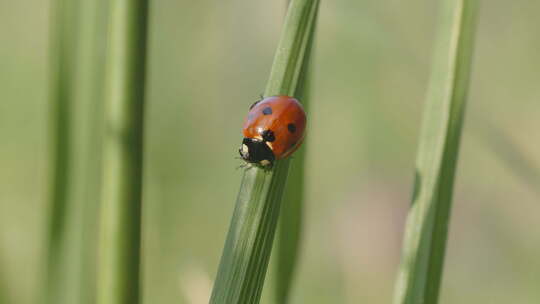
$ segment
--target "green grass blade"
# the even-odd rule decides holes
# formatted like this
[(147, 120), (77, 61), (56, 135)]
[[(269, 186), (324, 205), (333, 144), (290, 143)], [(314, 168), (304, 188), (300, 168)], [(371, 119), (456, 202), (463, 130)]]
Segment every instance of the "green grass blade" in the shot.
[(58, 304), (65, 303), (82, 303), (93, 302), (93, 276), (95, 243), (92, 236), (95, 226), (95, 214), (96, 188), (99, 179), (93, 171), (99, 166), (95, 157), (99, 154), (98, 132), (99, 124), (96, 119), (101, 116), (97, 110), (101, 104), (102, 64), (101, 56), (94, 56), (103, 44), (102, 33), (98, 33), (102, 1), (81, 2), (72, 0), (54, 1), (51, 17), (53, 22), (51, 48), (51, 104), (55, 106), (53, 123), (56, 129), (53, 135), (54, 149), (52, 164), (57, 168), (53, 171), (55, 176), (50, 179), (55, 185), (51, 192), (50, 205), (49, 244), (48, 262), (43, 294), (45, 302)]
[(139, 275), (141, 223), (141, 204), (143, 144), (143, 122), (147, 25), (148, 3), (144, 0), (113, 0), (111, 4), (110, 25), (106, 79), (104, 152), (103, 157), (103, 188), (101, 214), (101, 227), (97, 304), (139, 304)]
[(66, 0), (56, 0), (51, 3), (51, 18), (50, 70), (49, 97), (51, 105), (51, 128), (50, 179), (48, 205), (48, 222), (46, 243), (47, 251), (46, 272), (44, 278), (43, 291), (44, 303), (58, 303), (62, 296), (62, 274), (65, 267), (64, 255), (67, 241), (66, 217), (68, 210), (68, 199), (71, 188), (71, 180), (68, 176), (72, 166), (71, 131), (72, 93), (73, 89), (75, 36), (73, 26), (75, 22), (75, 8), (74, 1)]
[[(305, 169), (306, 143), (294, 154), (294, 160), (291, 164), (287, 185), (284, 193), (283, 204), (279, 221), (276, 267), (277, 267), (276, 284), (276, 302), (284, 304), (288, 303), (298, 259), (300, 249), (302, 222), (302, 217), (304, 201), (304, 183)], [(313, 41), (316, 24), (312, 28), (307, 48), (306, 55), (295, 95), (302, 102), (304, 109), (309, 117), (309, 109), (311, 74), (309, 68), (311, 62)]]
[(272, 68), (265, 92), (265, 96), (270, 96), (282, 94), (291, 96), (296, 93), (298, 82), (300, 78), (304, 60), (307, 55), (308, 47), (318, 8), (319, 0), (292, 0), (289, 6), (284, 28), (278, 48), (276, 52)]
[[(280, 161), (277, 161), (273, 169), (268, 171), (254, 168), (245, 171), (240, 188), (234, 212), (211, 297), (210, 304), (225, 303), (258, 303), (260, 298), (270, 255), (289, 167), (290, 159)], [(294, 95), (298, 86), (302, 68), (307, 53), (311, 30), (314, 24), (318, 4), (318, 0), (293, 0), (289, 7), (281, 39), (274, 60), (270, 77), (265, 92), (265, 96), (279, 95)]]
[[(305, 145), (295, 152), (294, 159), (290, 166), (290, 171), (287, 185), (285, 189), (283, 200), (283, 204), (279, 221), (277, 252), (277, 257), (276, 262), (277, 272), (275, 280), (276, 288), (276, 302), (286, 304), (288, 301), (298, 260), (300, 248), (302, 224), (302, 217), (304, 206), (304, 186), (305, 156), (306, 152)], [(303, 101), (304, 109), (306, 109), (307, 94), (303, 94), (304, 99), (298, 94), (298, 98)]]
[(63, 287), (64, 292), (70, 296), (65, 303), (78, 303), (82, 304), (95, 303), (95, 280), (97, 226), (98, 212), (99, 188), (101, 180), (101, 137), (102, 131), (104, 56), (102, 56), (106, 40), (106, 3), (102, 0), (80, 1), (78, 6), (76, 71), (74, 83), (73, 128), (73, 171), (72, 175), (73, 191), (71, 198), (72, 207), (69, 214), (70, 246), (70, 265), (69, 277)]
[(444, 0), (439, 23), (438, 41), (435, 50), (435, 57), (430, 86), (427, 97), (416, 165), (415, 185), (412, 205), (407, 219), (402, 260), (397, 280), (394, 303), (416, 304), (421, 303), (437, 303), (445, 250), (454, 178), (470, 72), (477, 5), (476, 0)]

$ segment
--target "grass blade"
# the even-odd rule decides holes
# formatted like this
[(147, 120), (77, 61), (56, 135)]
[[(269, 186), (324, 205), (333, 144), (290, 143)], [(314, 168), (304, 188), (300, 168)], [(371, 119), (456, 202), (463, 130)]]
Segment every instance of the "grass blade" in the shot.
[[(304, 195), (305, 160), (307, 142), (305, 142), (303, 146), (295, 153), (294, 160), (291, 164), (287, 185), (284, 193), (283, 204), (279, 221), (277, 252), (277, 257), (276, 262), (277, 266), (276, 285), (276, 302), (285, 304), (288, 303), (298, 259), (300, 249)], [(313, 41), (316, 24), (311, 28), (310, 40), (307, 46), (306, 57), (301, 72), (301, 77), (295, 95), (302, 102), (304, 109), (309, 117), (309, 107), (311, 75), (309, 67), (311, 63)]]
[(75, 35), (73, 27), (75, 20), (75, 11), (74, 2), (69, 0), (56, 0), (51, 3), (51, 36), (50, 59), (50, 84), (51, 122), (50, 185), (48, 202), (47, 253), (46, 272), (44, 277), (45, 281), (43, 285), (43, 295), (45, 303), (58, 303), (62, 295), (62, 272), (65, 267), (64, 256), (67, 240), (66, 217), (68, 210), (68, 199), (71, 188), (71, 180), (68, 176), (72, 166), (71, 135), (71, 101), (73, 88)]
[[(279, 221), (277, 252), (277, 256), (276, 263), (277, 271), (275, 283), (276, 285), (276, 302), (286, 304), (288, 301), (297, 264), (300, 248), (302, 224), (302, 217), (304, 206), (304, 182), (306, 143), (295, 153), (294, 160), (290, 166), (290, 172), (288, 178), (288, 183), (285, 189), (283, 200), (283, 204)], [(306, 94), (296, 95), (303, 103), (304, 108), (306, 111)]]
[(76, 70), (74, 83), (73, 112), (72, 116), (74, 121), (72, 133), (73, 139), (73, 172), (71, 176), (73, 185), (73, 192), (71, 196), (71, 210), (69, 216), (70, 241), (69, 242), (71, 263), (69, 277), (63, 287), (64, 293), (70, 296), (65, 303), (78, 303), (82, 304), (95, 303), (95, 277), (98, 206), (95, 202), (99, 200), (99, 188), (101, 180), (101, 137), (102, 131), (104, 56), (102, 56), (106, 40), (106, 3), (102, 0), (78, 2), (77, 15), (77, 41)]
[(144, 0), (115, 0), (110, 2), (111, 12), (106, 79), (107, 83), (105, 103), (105, 130), (103, 162), (103, 188), (101, 214), (101, 232), (97, 304), (139, 304), (139, 275), (141, 223), (141, 205), (143, 142), (143, 120), (148, 2)]
[[(259, 303), (279, 214), (280, 206), (288, 173), (290, 159), (275, 162), (273, 170), (252, 169), (245, 171), (238, 196), (234, 212), (211, 297), (210, 303), (214, 304), (223, 303)], [(298, 86), (303, 64), (305, 60), (318, 6), (318, 0), (293, 0), (289, 7), (282, 36), (275, 56), (269, 80), (265, 92), (265, 96), (280, 95), (294, 95)]]
[(477, 5), (476, 0), (444, 0), (439, 27), (438, 37), (430, 86), (427, 97), (417, 158), (414, 194), (406, 225), (402, 262), (399, 271), (395, 293), (394, 303), (416, 304), (421, 303), (437, 303), (442, 272), (455, 171), (470, 71)]
[(98, 135), (99, 123), (98, 121), (102, 86), (102, 56), (94, 56), (103, 44), (100, 19), (103, 1), (94, 1), (82, 2), (70, 0), (54, 1), (51, 17), (53, 22), (51, 48), (51, 104), (55, 106), (53, 123), (56, 130), (53, 138), (54, 158), (51, 163), (56, 164), (55, 175), (51, 180), (55, 185), (51, 192), (50, 204), (49, 257), (44, 286), (44, 301), (50, 303), (80, 303), (93, 302), (94, 281), (93, 276), (95, 244), (93, 236), (96, 209), (95, 204), (97, 190), (98, 178), (94, 172), (98, 166), (96, 156), (100, 155)]

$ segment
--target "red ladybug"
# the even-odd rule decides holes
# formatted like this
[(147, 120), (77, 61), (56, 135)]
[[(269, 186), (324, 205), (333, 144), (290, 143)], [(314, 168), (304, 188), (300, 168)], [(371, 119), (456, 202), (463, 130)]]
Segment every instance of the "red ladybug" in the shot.
[(243, 133), (244, 137), (239, 151), (240, 155), (246, 162), (255, 164), (264, 168), (271, 168), (275, 160), (286, 158), (298, 149), (303, 140), (306, 123), (306, 115), (301, 105), (295, 98), (287, 96), (273, 96), (262, 99), (251, 106), (246, 120), (243, 127)]

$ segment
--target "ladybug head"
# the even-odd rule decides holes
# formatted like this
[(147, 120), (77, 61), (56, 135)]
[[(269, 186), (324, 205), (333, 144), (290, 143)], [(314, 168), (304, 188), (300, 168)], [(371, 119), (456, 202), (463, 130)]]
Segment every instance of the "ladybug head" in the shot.
[(275, 159), (275, 157), (271, 149), (266, 143), (266, 141), (252, 138), (244, 138), (241, 146), (239, 150), (240, 155), (242, 159), (249, 163), (253, 163), (259, 165), (263, 167), (271, 167)]

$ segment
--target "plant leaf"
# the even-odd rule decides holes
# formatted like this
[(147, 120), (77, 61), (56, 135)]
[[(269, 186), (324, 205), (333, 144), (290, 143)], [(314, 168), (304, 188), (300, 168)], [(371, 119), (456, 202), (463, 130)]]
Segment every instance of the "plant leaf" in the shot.
[(51, 127), (50, 178), (47, 217), (47, 254), (46, 271), (42, 288), (44, 303), (60, 303), (64, 300), (63, 287), (65, 276), (66, 262), (64, 258), (68, 244), (67, 216), (69, 207), (69, 197), (72, 191), (72, 183), (69, 175), (72, 168), (72, 118), (73, 79), (75, 74), (74, 63), (76, 39), (74, 26), (76, 7), (74, 1), (62, 0), (51, 1), (51, 37), (50, 62), (49, 67), (50, 71), (49, 96), (51, 107), (51, 114), (50, 123)]
[(97, 304), (139, 304), (139, 284), (142, 174), (143, 146), (143, 124), (148, 2), (147, 0), (112, 0), (110, 4), (110, 21), (106, 75), (105, 105), (103, 155), (103, 178), (101, 220)]
[[(277, 252), (277, 257), (276, 262), (277, 266), (276, 285), (276, 302), (284, 304), (288, 303), (300, 250), (302, 222), (302, 216), (304, 205), (304, 191), (305, 161), (307, 141), (306, 139), (303, 145), (295, 154), (294, 161), (291, 165), (288, 179), (288, 183), (284, 192), (283, 205), (279, 222)], [(312, 28), (308, 44), (308, 48), (301, 73), (301, 77), (294, 96), (301, 100), (305, 111), (309, 117), (309, 109), (311, 74), (309, 67), (311, 65), (312, 49), (316, 24)]]
[[(279, 214), (280, 206), (288, 173), (290, 159), (276, 161), (273, 169), (267, 170), (252, 168), (245, 171), (242, 181), (235, 208), (211, 297), (210, 303), (258, 303), (263, 286)], [(293, 95), (298, 85), (303, 64), (307, 52), (310, 34), (314, 23), (319, 1), (315, 0), (293, 0), (289, 7), (284, 27), (265, 92), (265, 96), (282, 95)]]
[(467, 91), (468, 90), (477, 4), (476, 0), (444, 0), (440, 19), (438, 37), (430, 86), (427, 96), (417, 159), (414, 191), (411, 208), (407, 219), (402, 260), (396, 286), (394, 303), (416, 304), (421, 303), (437, 303), (445, 250), (454, 178)]

